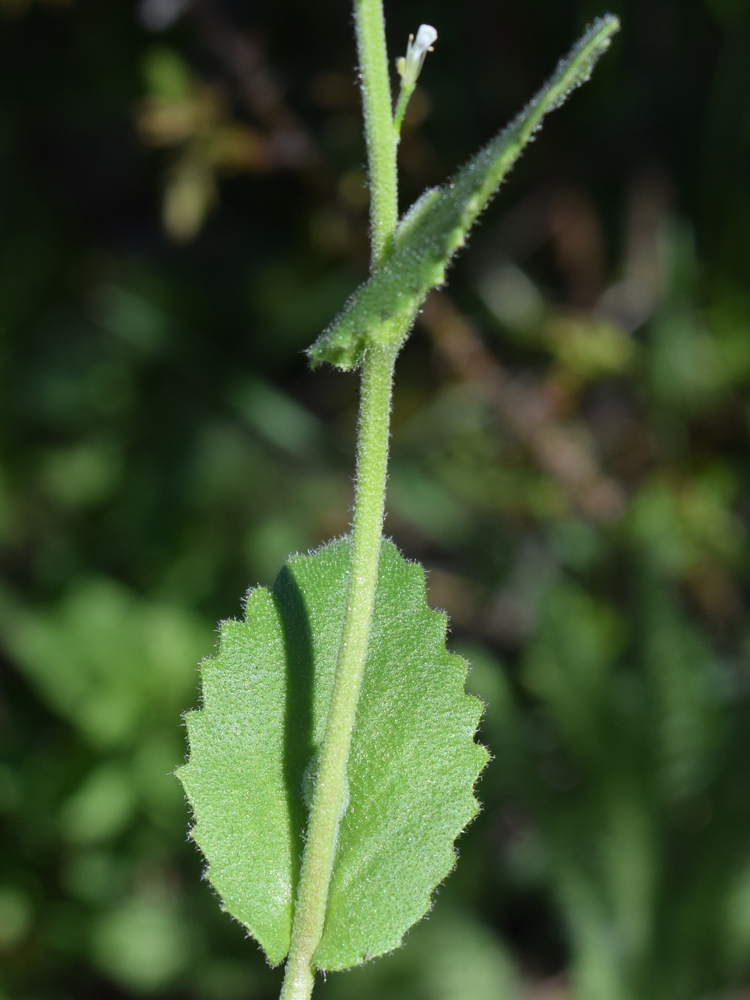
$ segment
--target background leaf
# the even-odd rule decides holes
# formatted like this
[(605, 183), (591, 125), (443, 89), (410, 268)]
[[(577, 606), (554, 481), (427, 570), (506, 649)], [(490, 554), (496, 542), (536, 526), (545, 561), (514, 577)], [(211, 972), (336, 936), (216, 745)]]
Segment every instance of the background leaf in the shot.
[[(323, 737), (343, 615), (350, 544), (344, 538), (311, 555), (291, 558), (270, 592), (262, 588), (249, 592), (244, 622), (226, 622), (222, 627), (219, 654), (202, 666), (204, 708), (187, 716), (192, 755), (180, 774), (196, 815), (193, 836), (209, 861), (208, 876), (229, 911), (249, 929), (274, 964), (282, 961), (288, 948), (306, 811), (317, 751)], [(405, 561), (391, 543), (383, 542), (372, 631), (348, 769), (349, 800), (341, 821), (324, 933), (315, 958), (319, 969), (344, 969), (397, 947), (405, 931), (428, 910), (432, 891), (454, 866), (453, 841), (478, 810), (472, 789), (488, 753), (473, 741), (481, 712), (481, 701), (464, 693), (466, 662), (445, 650), (446, 616), (427, 607), (423, 569)]]
[(82, 580), (68, 590), (58, 607), (29, 609), (18, 606), (6, 592), (0, 593), (0, 633), (23, 671), (50, 707), (78, 728), (93, 745), (108, 748), (122, 747), (143, 739), (145, 730), (166, 711), (167, 717), (176, 718), (194, 683), (194, 664), (210, 645), (211, 633), (201, 620), (176, 604), (145, 599), (113, 580), (102, 577)]

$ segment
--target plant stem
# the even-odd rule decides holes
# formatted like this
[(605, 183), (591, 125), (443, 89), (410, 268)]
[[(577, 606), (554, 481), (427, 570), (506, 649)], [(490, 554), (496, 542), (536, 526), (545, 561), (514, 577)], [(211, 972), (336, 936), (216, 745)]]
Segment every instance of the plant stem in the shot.
[(292, 938), (281, 1000), (306, 1000), (311, 994), (314, 979), (313, 956), (322, 934), (339, 822), (345, 798), (346, 774), (352, 732), (366, 656), (377, 578), (384, 505), (392, 379), (395, 357), (394, 349), (374, 346), (368, 349), (363, 364), (357, 466), (357, 483), (345, 617), (331, 700), (310, 816), (292, 932)]
[(407, 106), (412, 95), (415, 89), (416, 84), (406, 84), (402, 82), (396, 108), (393, 117), (393, 127), (397, 138), (400, 137), (401, 129)]
[(397, 175), (396, 160), (397, 138), (393, 126), (391, 97), (382, 0), (354, 0), (354, 10), (369, 169), (370, 216), (373, 263), (377, 263), (386, 251), (396, 227), (398, 211), (397, 200)]
[[(292, 929), (291, 943), (280, 1000), (308, 1000), (312, 992), (315, 973), (314, 954), (323, 932), (339, 824), (345, 806), (346, 774), (352, 735), (366, 657), (376, 589), (384, 508), (393, 373), (397, 348), (370, 345), (363, 359), (358, 433), (356, 487), (346, 607), (330, 705), (308, 826)], [(396, 137), (393, 126), (382, 0), (355, 0), (354, 6), (369, 162), (369, 181), (371, 196), (371, 233), (373, 265), (378, 263), (387, 250), (397, 223)]]

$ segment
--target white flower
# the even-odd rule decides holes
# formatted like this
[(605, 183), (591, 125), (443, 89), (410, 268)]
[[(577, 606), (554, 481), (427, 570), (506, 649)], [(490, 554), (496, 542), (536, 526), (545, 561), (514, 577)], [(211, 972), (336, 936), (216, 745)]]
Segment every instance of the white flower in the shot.
[(432, 47), (438, 36), (436, 29), (432, 25), (422, 24), (419, 28), (415, 37), (410, 35), (405, 58), (399, 59), (397, 65), (398, 70), (405, 84), (414, 85), (420, 73), (427, 51), (433, 51)]

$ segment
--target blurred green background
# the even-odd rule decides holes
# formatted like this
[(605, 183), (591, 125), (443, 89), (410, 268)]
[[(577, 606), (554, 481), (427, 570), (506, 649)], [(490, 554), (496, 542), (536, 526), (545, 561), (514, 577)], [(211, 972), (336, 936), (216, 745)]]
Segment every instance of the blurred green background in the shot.
[[(281, 977), (219, 907), (186, 834), (189, 816), (172, 770), (185, 756), (181, 711), (197, 703), (197, 660), (213, 651), (215, 621), (238, 614), (248, 585), (271, 582), (285, 557), (347, 530), (351, 497), (357, 376), (307, 369), (302, 353), (367, 271), (367, 201), (350, 10), (345, 0), (0, 0), (0, 821), (0, 997), (4, 1000), (130, 1000), (260, 1000), (276, 997)], [(387, 533), (428, 568), (431, 602), (451, 613), (451, 644), (473, 661), (470, 685), (489, 703), (481, 732), (495, 757), (479, 785), (484, 811), (460, 841), (460, 865), (440, 891), (434, 911), (397, 954), (319, 984), (320, 1000), (690, 1000), (750, 997), (750, 618), (747, 611), (750, 502), (750, 2), (746, 0), (618, 0), (623, 29), (589, 85), (549, 122), (489, 211), (442, 292), (433, 294), (398, 365)], [(402, 206), (445, 177), (521, 108), (599, 7), (599, 0), (390, 0), (386, 5), (392, 59), (423, 20), (441, 33), (411, 106), (400, 151)]]

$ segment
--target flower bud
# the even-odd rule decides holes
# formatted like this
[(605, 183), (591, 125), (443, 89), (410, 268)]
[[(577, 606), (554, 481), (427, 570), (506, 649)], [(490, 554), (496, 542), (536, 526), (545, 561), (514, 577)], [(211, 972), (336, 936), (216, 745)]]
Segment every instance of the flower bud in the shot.
[(397, 63), (397, 68), (405, 86), (414, 86), (421, 71), (427, 51), (433, 51), (432, 47), (438, 36), (436, 29), (430, 25), (422, 24), (419, 28), (415, 37), (410, 34), (405, 57), (400, 58)]

